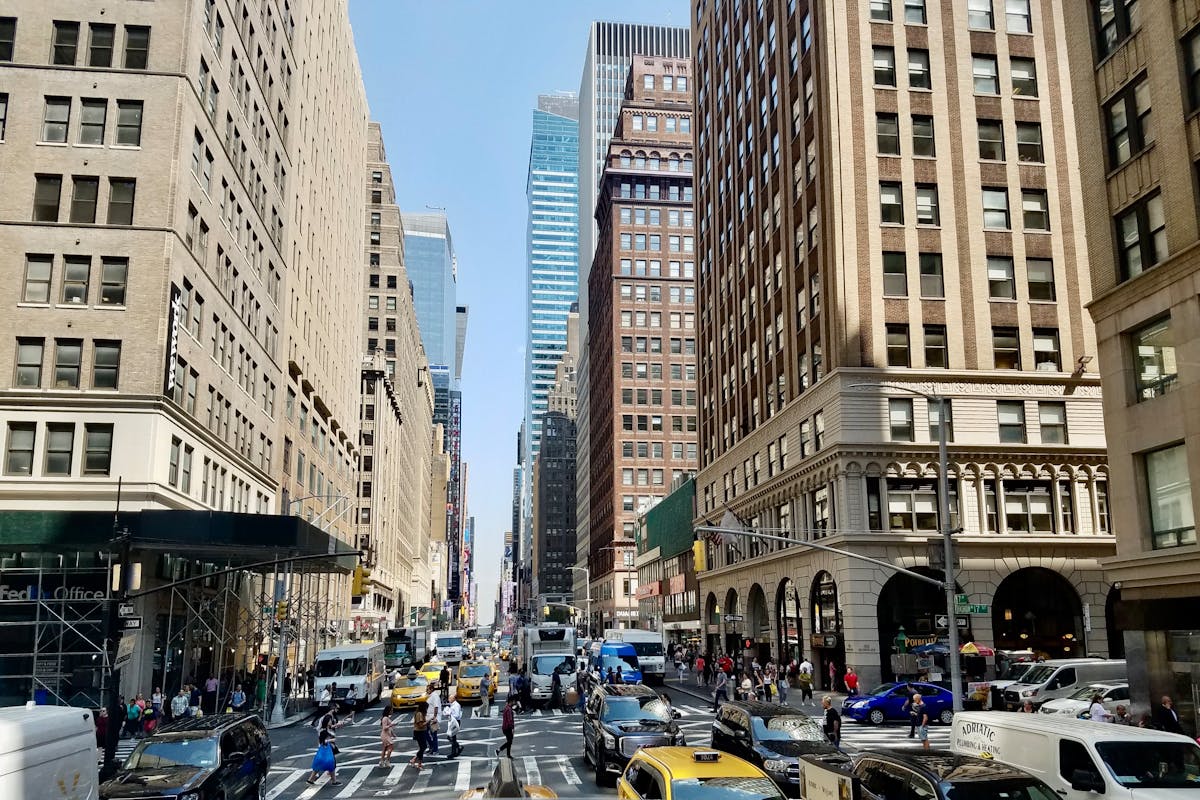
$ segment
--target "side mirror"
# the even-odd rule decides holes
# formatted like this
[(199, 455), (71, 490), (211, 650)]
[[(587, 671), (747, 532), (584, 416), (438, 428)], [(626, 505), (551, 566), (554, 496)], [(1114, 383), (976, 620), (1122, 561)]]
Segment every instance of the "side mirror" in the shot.
[(1070, 783), (1072, 790), (1085, 792), (1092, 791), (1103, 793), (1104, 789), (1104, 782), (1101, 776), (1093, 771), (1081, 769), (1075, 769), (1071, 776)]
[(673, 719), (680, 719), (682, 715), (680, 711), (674, 709), (673, 708), (671, 713)]

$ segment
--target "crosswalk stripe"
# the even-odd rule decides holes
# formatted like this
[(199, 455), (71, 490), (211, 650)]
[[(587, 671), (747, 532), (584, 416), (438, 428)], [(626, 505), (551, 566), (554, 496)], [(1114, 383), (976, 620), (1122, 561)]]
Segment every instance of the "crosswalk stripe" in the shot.
[(536, 785), (540, 785), (542, 781), (536, 758), (532, 756), (523, 757), (526, 774), (526, 782)]
[(565, 780), (570, 785), (581, 785), (581, 780), (568, 758), (560, 755), (555, 758), (557, 762)]
[(297, 800), (309, 800), (314, 797), (324, 785), (325, 779), (322, 778), (316, 783), (307, 787), (297, 798)]
[(384, 787), (394, 786), (398, 784), (404, 772), (408, 765), (403, 763), (393, 767), (383, 783)]
[(455, 784), (455, 791), (464, 791), (470, 787), (471, 768), (472, 766), (471, 762), (465, 761), (459, 761), (458, 768)]
[(366, 780), (374, 768), (374, 765), (367, 765), (359, 768), (355, 775), (335, 797), (338, 798), (347, 798), (352, 797)]
[(286, 776), (280, 781), (269, 791), (265, 794), (265, 800), (274, 800), (282, 794), (285, 790), (302, 777), (307, 770), (298, 769)]
[(410, 789), (408, 793), (415, 794), (423, 792), (428, 788), (435, 768), (431, 764), (420, 771)]

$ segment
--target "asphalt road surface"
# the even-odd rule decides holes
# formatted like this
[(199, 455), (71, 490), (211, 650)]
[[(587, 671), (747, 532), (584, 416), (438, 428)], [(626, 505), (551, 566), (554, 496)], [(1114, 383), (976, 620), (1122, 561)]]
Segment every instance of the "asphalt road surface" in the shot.
[[(407, 765), (416, 750), (411, 738), (411, 712), (396, 713), (398, 737), (391, 768), (379, 768), (381, 703), (370, 708), (338, 730), (338, 785), (329, 785), (325, 776), (313, 787), (306, 783), (316, 745), (316, 731), (304, 723), (272, 731), (273, 765), (266, 786), (266, 800), (291, 800), (315, 798), (357, 799), (399, 797), (452, 798), (467, 789), (487, 784), (497, 764), (496, 747), (503, 742), (499, 716), (507, 688), (502, 686), (487, 718), (477, 716), (478, 706), (466, 706), (459, 739), (464, 749), (459, 759), (448, 759), (449, 745), (444, 733), (440, 737), (441, 755), (425, 755), (425, 769), (418, 771)], [(596, 786), (593, 773), (582, 758), (582, 724), (578, 713), (543, 710), (517, 716), (513, 755), (517, 774), (528, 783), (546, 785), (563, 798), (615, 796), (615, 789)], [(883, 747), (920, 746), (907, 736), (907, 725), (869, 726), (845, 721), (842, 748), (851, 753)], [(708, 745), (713, 717), (711, 705), (668, 684), (666, 690), (670, 694), (689, 744)], [(931, 747), (946, 746), (949, 727), (930, 726)], [(820, 709), (808, 705), (797, 710), (816, 717)]]

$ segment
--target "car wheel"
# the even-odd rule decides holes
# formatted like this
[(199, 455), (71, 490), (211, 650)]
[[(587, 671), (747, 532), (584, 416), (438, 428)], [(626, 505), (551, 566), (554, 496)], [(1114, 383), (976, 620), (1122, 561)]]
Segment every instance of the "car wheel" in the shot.
[(944, 725), (948, 725), (952, 724), (953, 716), (953, 709), (947, 708), (942, 710), (939, 716), (939, 721)]
[(597, 786), (604, 787), (615, 785), (615, 779), (610, 779), (606, 767), (606, 763), (602, 755), (597, 757), (596, 766), (595, 781)]
[(869, 712), (868, 719), (870, 723), (877, 726), (882, 725), (885, 721), (885, 717), (884, 712), (880, 709), (873, 709)]

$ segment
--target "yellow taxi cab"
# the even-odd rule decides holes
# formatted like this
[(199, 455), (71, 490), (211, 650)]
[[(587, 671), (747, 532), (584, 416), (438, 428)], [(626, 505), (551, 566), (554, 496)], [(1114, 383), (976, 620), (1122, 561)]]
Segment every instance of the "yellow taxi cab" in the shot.
[(512, 652), (511, 650), (511, 646), (501, 645), (499, 648), (499, 657), (501, 661), (510, 661)]
[(731, 798), (753, 797), (762, 800), (785, 800), (780, 789), (764, 771), (739, 757), (711, 749), (680, 746), (663, 746), (638, 749), (634, 754), (617, 782), (618, 798), (633, 800), (654, 797), (663, 800), (727, 800)]
[(486, 687), (489, 699), (494, 698), (498, 684), (497, 672), (490, 663), (483, 661), (464, 661), (459, 665), (457, 675), (457, 697), (459, 701), (474, 700), (480, 700), (482, 687)]
[(391, 691), (391, 704), (394, 709), (398, 709), (415, 706), (427, 700), (429, 696), (429, 680), (422, 675), (417, 675), (401, 677), (395, 683)]
[[(434, 681), (438, 680), (442, 669), (447, 667), (446, 662), (436, 661), (430, 661), (421, 666), (418, 673), (430, 681)], [(451, 670), (451, 680), (453, 680), (453, 670)]]
[(511, 759), (500, 759), (491, 780), (486, 786), (469, 789), (459, 795), (460, 800), (481, 800), (485, 798), (538, 798), (553, 799), (559, 796), (547, 786), (527, 784), (520, 780)]

